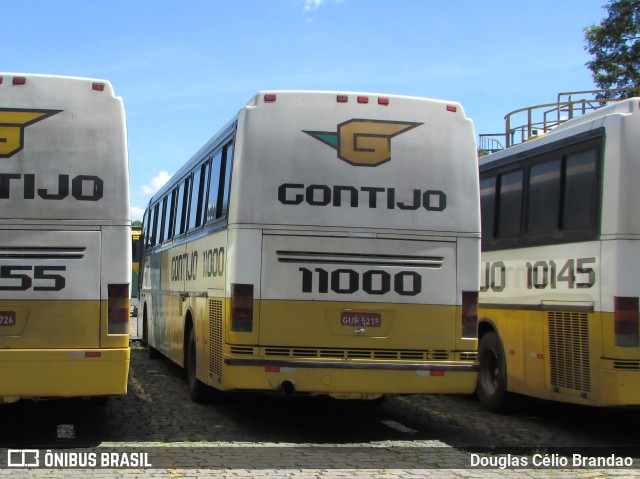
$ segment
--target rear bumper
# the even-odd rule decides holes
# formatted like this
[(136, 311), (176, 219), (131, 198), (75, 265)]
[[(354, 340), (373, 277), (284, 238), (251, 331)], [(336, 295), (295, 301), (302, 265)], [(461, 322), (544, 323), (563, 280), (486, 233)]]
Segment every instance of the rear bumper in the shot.
[(9, 402), (24, 398), (78, 397), (93, 396), (118, 395), (126, 394), (130, 357), (129, 347), (119, 349), (94, 349), (82, 350), (76, 349), (54, 350), (8, 350), (0, 351), (0, 401)]
[(294, 386), (296, 392), (315, 394), (447, 394), (471, 394), (475, 389), (477, 374), (477, 365), (473, 363), (416, 363), (357, 361), (301, 361), (225, 358), (224, 381), (225, 389), (282, 390), (285, 383)]

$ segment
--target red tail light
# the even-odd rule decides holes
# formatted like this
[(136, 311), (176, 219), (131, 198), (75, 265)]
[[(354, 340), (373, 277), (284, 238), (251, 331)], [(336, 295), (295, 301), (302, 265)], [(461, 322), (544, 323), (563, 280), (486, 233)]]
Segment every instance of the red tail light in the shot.
[(231, 286), (231, 331), (238, 332), (252, 332), (253, 328), (253, 310), (254, 288), (253, 284), (237, 284), (233, 283)]
[(129, 334), (129, 329), (130, 300), (129, 293), (129, 284), (108, 284), (108, 334)]
[(462, 292), (462, 338), (477, 338), (478, 314), (478, 292)]
[(614, 325), (616, 346), (627, 347), (636, 347), (640, 346), (639, 323), (639, 297), (614, 297), (614, 304), (615, 311), (614, 316)]

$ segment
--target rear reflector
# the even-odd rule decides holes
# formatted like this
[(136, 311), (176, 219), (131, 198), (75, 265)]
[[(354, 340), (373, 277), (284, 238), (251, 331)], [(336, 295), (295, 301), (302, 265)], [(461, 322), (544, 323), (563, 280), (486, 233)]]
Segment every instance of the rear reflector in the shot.
[(27, 81), (26, 78), (27, 77), (14, 77), (13, 80), (13, 85), (25, 85)]
[(478, 292), (462, 292), (462, 338), (477, 338), (478, 314)]
[(105, 85), (104, 83), (94, 82), (92, 85), (92, 90), (96, 91), (100, 91), (100, 92), (104, 91), (105, 87)]
[(265, 94), (264, 97), (264, 101), (267, 102), (275, 102), (277, 98), (277, 95), (275, 94)]
[(614, 326), (616, 346), (625, 347), (636, 347), (640, 346), (639, 309), (639, 297), (614, 297)]
[(231, 331), (238, 332), (252, 332), (253, 328), (253, 304), (254, 286), (251, 284), (238, 284), (232, 283), (231, 288)]
[(108, 284), (108, 334), (129, 334), (129, 329), (130, 302), (129, 291), (129, 284)]
[(366, 96), (358, 96), (357, 99), (358, 103), (365, 104), (366, 104), (369, 102), (369, 98)]

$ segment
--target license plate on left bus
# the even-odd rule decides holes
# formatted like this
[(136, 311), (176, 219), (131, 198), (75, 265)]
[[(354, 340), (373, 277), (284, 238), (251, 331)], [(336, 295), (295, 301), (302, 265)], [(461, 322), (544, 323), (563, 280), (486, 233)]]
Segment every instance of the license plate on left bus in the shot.
[(7, 326), (14, 326), (16, 323), (16, 315), (15, 311), (0, 311), (0, 327)]
[(349, 311), (341, 313), (341, 323), (343, 326), (354, 327), (381, 327), (381, 314), (373, 312), (355, 312)]

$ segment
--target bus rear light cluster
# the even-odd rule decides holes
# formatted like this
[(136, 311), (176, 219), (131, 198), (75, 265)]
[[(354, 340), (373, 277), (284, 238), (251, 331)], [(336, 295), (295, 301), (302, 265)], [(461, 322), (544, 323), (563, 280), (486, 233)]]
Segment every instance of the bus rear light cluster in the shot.
[(478, 292), (462, 292), (462, 338), (477, 338), (478, 316)]
[(615, 340), (616, 346), (623, 347), (640, 347), (639, 308), (639, 297), (614, 297), (614, 324)]
[(232, 283), (231, 288), (231, 331), (236, 332), (253, 332), (253, 311), (254, 289), (253, 284), (240, 284)]
[(129, 329), (130, 302), (129, 289), (129, 284), (108, 284), (108, 334), (129, 334)]

